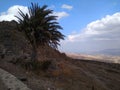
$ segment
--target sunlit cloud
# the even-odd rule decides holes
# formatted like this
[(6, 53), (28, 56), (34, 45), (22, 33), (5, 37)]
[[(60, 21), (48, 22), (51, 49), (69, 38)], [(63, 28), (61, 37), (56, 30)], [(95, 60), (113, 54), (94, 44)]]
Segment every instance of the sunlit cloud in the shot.
[(58, 16), (58, 20), (65, 17), (69, 16), (70, 15), (66, 12), (62, 11), (63, 12), (54, 12), (53, 14), (56, 16)]
[(65, 4), (63, 4), (61, 8), (68, 9), (69, 10), (73, 9), (73, 6)]
[(19, 9), (25, 13), (28, 13), (28, 8), (26, 6), (14, 5), (15, 6), (11, 6), (7, 11), (1, 13), (0, 16), (0, 21), (7, 21), (16, 20), (18, 19), (14, 16), (19, 16), (18, 12), (18, 8)]
[[(76, 52), (87, 51), (87, 52), (90, 51), (98, 51), (103, 49), (116, 48), (120, 48), (119, 45), (120, 47), (120, 12), (118, 12), (112, 15), (107, 15), (101, 19), (99, 20), (94, 21), (90, 23), (87, 25), (86, 26), (82, 31), (82, 32), (79, 33), (79, 32), (76, 34), (72, 34), (67, 36), (66, 40), (61, 42), (62, 46), (62, 50), (65, 51), (70, 50), (68, 51), (74, 52), (76, 49)], [(68, 48), (70, 49), (67, 49)]]
[[(18, 13), (19, 8), (23, 13), (28, 13), (28, 9), (27, 6), (13, 5), (15, 6), (11, 6), (7, 11), (3, 12), (0, 13), (0, 21), (6, 21), (17, 20), (17, 18), (15, 16), (21, 17), (20, 16)], [(53, 12), (53, 15), (58, 16), (58, 20), (65, 17), (69, 16), (70, 15), (66, 12), (62, 11), (63, 12)], [(56, 6), (51, 6), (51, 8), (54, 8)]]

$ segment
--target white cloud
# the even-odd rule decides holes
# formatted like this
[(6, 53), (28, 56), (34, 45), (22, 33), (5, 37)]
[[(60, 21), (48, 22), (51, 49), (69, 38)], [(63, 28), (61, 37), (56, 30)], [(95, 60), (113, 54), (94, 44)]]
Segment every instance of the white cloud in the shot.
[(28, 8), (25, 6), (15, 5), (11, 7), (5, 12), (2, 12), (0, 15), (0, 21), (4, 21), (2, 20), (7, 21), (16, 20), (18, 19), (14, 16), (19, 16), (18, 12), (18, 8), (19, 9), (25, 13), (29, 12), (28, 11)]
[(83, 32), (77, 33), (79, 34), (74, 34), (68, 35), (66, 40), (61, 42), (62, 45), (61, 48), (63, 51), (74, 52), (83, 52), (98, 51), (103, 49), (116, 48), (120, 48), (120, 12), (116, 13), (112, 15), (108, 15), (103, 18), (99, 20), (94, 21), (88, 24), (82, 31)]
[(54, 12), (54, 15), (57, 16), (58, 16), (58, 20), (64, 17), (66, 17), (70, 15), (68, 13), (63, 11), (64, 12)]
[(63, 4), (61, 8), (67, 9), (70, 10), (74, 7), (66, 4)]
[[(6, 21), (17, 20), (17, 18), (15, 16), (21, 17), (20, 16), (18, 13), (18, 9), (20, 9), (22, 12), (27, 13), (28, 13), (28, 8), (26, 6), (14, 5), (15, 6), (11, 6), (7, 11), (0, 13), (0, 21), (4, 21), (2, 20)], [(53, 15), (58, 16), (58, 20), (64, 17), (66, 17), (70, 15), (68, 13), (63, 11), (64, 12), (54, 12)]]

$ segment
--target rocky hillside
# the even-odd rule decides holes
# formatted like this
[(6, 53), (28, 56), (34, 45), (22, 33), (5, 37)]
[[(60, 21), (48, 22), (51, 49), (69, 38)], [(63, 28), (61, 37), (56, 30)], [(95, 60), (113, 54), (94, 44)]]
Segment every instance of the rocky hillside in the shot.
[[(18, 31), (17, 30), (16, 22), (14, 21), (9, 22), (7, 21), (2, 21), (4, 22), (0, 22), (0, 51), (1, 53), (5, 51), (7, 55), (21, 56), (21, 54), (25, 54), (23, 55), (29, 54), (30, 56), (31, 51), (31, 47), (29, 43), (24, 36), (23, 33), (22, 33)], [(64, 58), (65, 54), (62, 54), (58, 51), (46, 46), (47, 47), (39, 47), (38, 50), (38, 55), (40, 60), (46, 59), (50, 58), (48, 59), (57, 58), (61, 58), (63, 56)]]
[(22, 34), (23, 33), (18, 32), (16, 29), (17, 25), (16, 27), (16, 22), (14, 21), (9, 22), (3, 21), (4, 22), (0, 22), (0, 50), (1, 52), (5, 51), (6, 53), (6, 54), (10, 55), (8, 54), (15, 55), (19, 55), (21, 51), (21, 50), (28, 49), (25, 47), (28, 47), (27, 41), (26, 40)]
[[(5, 52), (5, 57), (3, 58), (0, 57), (0, 68), (2, 68), (7, 71), (16, 76), (18, 79), (23, 78), (26, 80), (24, 81), (23, 81), (27, 86), (33, 90), (120, 90), (120, 64), (105, 63), (103, 62), (92, 61), (80, 59), (72, 59), (67, 57), (64, 53), (60, 53), (60, 52), (49, 47), (40, 47), (36, 50), (38, 50), (38, 57), (39, 61), (51, 61), (51, 63), (48, 68), (47, 70), (43, 71), (41, 69), (35, 70), (34, 71), (23, 68), (24, 63), (23, 62), (22, 66), (13, 62), (15, 59), (26, 60), (26, 58), (30, 59), (29, 58), (31, 54), (31, 47), (25, 38), (24, 35), (16, 30), (16, 22), (12, 21), (13, 22), (1, 22), (0, 25), (0, 51), (1, 53)], [(24, 57), (25, 54), (28, 57)], [(20, 56), (19, 58), (17, 57)]]

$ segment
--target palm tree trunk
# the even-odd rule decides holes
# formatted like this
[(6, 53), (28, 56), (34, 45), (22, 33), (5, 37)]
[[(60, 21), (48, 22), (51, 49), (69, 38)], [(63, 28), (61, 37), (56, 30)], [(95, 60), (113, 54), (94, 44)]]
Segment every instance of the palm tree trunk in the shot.
[(33, 44), (32, 47), (32, 55), (31, 60), (32, 62), (36, 62), (37, 60), (37, 50), (35, 46)]
[(32, 36), (33, 40), (33, 43), (31, 43), (32, 45), (32, 61), (35, 62), (37, 61), (37, 51), (36, 40), (34, 34), (34, 30), (32, 33), (33, 38)]
[(32, 50), (32, 61), (35, 62), (37, 61), (37, 48), (35, 38), (33, 33), (33, 37)]

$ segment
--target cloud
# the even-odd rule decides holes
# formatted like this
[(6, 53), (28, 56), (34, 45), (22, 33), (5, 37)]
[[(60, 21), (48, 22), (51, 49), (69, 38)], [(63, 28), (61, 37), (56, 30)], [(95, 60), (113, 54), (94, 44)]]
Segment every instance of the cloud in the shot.
[(70, 15), (66, 12), (62, 11), (63, 12), (54, 12), (53, 14), (56, 16), (58, 16), (58, 20), (64, 17), (66, 17)]
[(25, 13), (28, 13), (28, 8), (26, 6), (14, 5), (15, 6), (11, 6), (6, 12), (2, 12), (0, 15), (0, 21), (4, 21), (2, 20), (7, 21), (16, 20), (18, 19), (14, 16), (19, 16), (18, 13), (18, 9), (19, 9)]
[(103, 49), (120, 48), (120, 12), (116, 13), (112, 15), (107, 15), (103, 18), (99, 20), (94, 21), (90, 23), (80, 32), (77, 33), (79, 34), (74, 34), (68, 35), (66, 40), (61, 42), (62, 46), (61, 45), (61, 50), (71, 52), (89, 52), (103, 50)]
[[(27, 13), (28, 13), (28, 9), (27, 6), (13, 5), (15, 6), (11, 6), (7, 11), (0, 13), (0, 21), (4, 21), (2, 20), (6, 21), (17, 20), (17, 18), (15, 16), (21, 17), (20, 16), (18, 13), (18, 9), (20, 9), (22, 12)], [(62, 11), (63, 12), (54, 12), (53, 15), (58, 16), (58, 20), (65, 17), (69, 16), (70, 15), (66, 12)]]
[(63, 4), (61, 7), (61, 8), (70, 10), (73, 9), (73, 6), (67, 5), (68, 4)]

